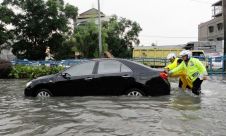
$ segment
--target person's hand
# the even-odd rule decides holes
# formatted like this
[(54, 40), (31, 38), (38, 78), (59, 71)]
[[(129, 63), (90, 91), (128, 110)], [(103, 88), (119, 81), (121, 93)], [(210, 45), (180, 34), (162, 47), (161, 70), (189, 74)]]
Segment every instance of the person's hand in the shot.
[(168, 68), (164, 68), (164, 72), (168, 74), (169, 70)]
[(203, 80), (207, 80), (207, 76), (205, 76), (204, 75)]
[(167, 73), (170, 71), (168, 69), (164, 69), (164, 72)]
[(203, 74), (199, 75), (200, 80), (207, 80), (207, 76)]
[(172, 75), (172, 71), (168, 71), (168, 75), (171, 76)]

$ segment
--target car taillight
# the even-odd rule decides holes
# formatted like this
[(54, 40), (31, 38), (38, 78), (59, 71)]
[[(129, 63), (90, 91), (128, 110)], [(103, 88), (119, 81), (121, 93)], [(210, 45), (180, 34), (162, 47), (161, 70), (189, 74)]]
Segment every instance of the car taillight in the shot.
[(164, 72), (161, 72), (160, 75), (160, 77), (166, 80), (168, 79), (168, 74)]

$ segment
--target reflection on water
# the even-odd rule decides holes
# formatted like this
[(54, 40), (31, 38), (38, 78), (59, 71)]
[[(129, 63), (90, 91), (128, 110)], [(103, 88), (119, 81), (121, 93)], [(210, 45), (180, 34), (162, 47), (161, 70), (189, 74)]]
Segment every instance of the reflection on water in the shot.
[(143, 136), (150, 135), (222, 135), (226, 134), (226, 119), (225, 115), (226, 109), (226, 92), (225, 90), (226, 84), (216, 79), (219, 77), (203, 82), (203, 94), (199, 97), (195, 97), (187, 92), (178, 91), (177, 87), (177, 83), (172, 83), (173, 92), (171, 96), (151, 97), (142, 97), (138, 98), (118, 97), (61, 97), (45, 99), (31, 98), (25, 98), (23, 95), (23, 91), (26, 80), (0, 80), (0, 135), (24, 136), (31, 135), (72, 135), (81, 136), (86, 135), (90, 136), (115, 135), (139, 135)]
[[(172, 96), (171, 100), (171, 104), (170, 105), (176, 109), (179, 110), (191, 110), (195, 111), (201, 109), (201, 98), (199, 97), (195, 97), (192, 95), (188, 95), (184, 93), (183, 94), (185, 95), (182, 95)], [(179, 91), (178, 93), (180, 93)]]

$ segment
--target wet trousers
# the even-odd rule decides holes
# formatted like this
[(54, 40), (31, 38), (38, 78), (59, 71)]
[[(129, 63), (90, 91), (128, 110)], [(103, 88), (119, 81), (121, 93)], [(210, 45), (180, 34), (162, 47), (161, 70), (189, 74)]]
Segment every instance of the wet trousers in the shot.
[(204, 80), (200, 80), (200, 78), (198, 78), (193, 82), (192, 93), (193, 93), (197, 95), (200, 95), (201, 93), (201, 85), (203, 81)]

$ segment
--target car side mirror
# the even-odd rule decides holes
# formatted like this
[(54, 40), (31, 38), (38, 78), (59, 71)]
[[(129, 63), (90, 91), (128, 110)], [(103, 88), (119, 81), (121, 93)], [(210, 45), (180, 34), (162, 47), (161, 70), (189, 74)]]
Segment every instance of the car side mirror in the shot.
[(71, 75), (67, 73), (63, 73), (60, 75), (64, 78), (69, 80), (71, 76)]

